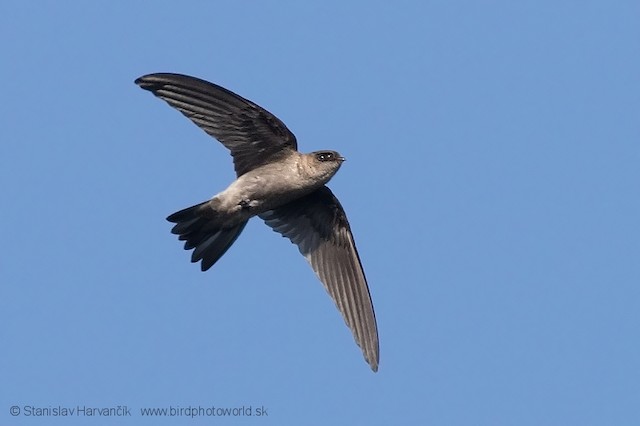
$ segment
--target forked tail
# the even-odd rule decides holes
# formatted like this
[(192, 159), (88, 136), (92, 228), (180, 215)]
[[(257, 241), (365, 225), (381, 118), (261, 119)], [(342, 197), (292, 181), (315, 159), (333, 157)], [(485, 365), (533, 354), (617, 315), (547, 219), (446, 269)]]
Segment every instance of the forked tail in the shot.
[(215, 218), (215, 212), (209, 207), (209, 200), (179, 211), (167, 217), (168, 221), (176, 224), (170, 232), (179, 236), (179, 240), (185, 241), (184, 250), (194, 249), (191, 258), (191, 262), (195, 263), (201, 260), (201, 270), (206, 271), (220, 259), (238, 237), (246, 225), (246, 221), (230, 228), (224, 228), (220, 226)]

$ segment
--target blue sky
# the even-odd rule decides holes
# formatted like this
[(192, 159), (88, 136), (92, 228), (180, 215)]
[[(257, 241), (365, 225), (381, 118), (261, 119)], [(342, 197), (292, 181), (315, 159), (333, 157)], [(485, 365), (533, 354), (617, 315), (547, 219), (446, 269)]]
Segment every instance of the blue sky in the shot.
[[(0, 337), (4, 343), (1, 361), (0, 424), (286, 424), (573, 425), (630, 425), (640, 423), (640, 199), (637, 194), (640, 180), (640, 5), (634, 1), (234, 2), (13, 2), (0, 5), (0, 38), (3, 51), (0, 162), (3, 234), (0, 250)], [(166, 215), (211, 197), (235, 178), (227, 151), (170, 107), (132, 84), (136, 77), (153, 72), (184, 72), (222, 85), (274, 112), (296, 134), (301, 150), (335, 149), (349, 159), (329, 184), (347, 211), (366, 271), (378, 319), (381, 347), (380, 372), (372, 374), (329, 297), (295, 247), (255, 218), (221, 261), (202, 274), (170, 231)], [(267, 407), (268, 416), (225, 418), (141, 417), (142, 407)], [(131, 417), (27, 417), (27, 407), (59, 407), (129, 407)]]

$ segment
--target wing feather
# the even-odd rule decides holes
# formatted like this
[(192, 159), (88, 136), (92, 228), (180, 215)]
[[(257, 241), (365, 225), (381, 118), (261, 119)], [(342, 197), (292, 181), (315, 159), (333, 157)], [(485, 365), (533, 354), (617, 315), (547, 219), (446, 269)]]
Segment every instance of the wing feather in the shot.
[(179, 111), (207, 133), (218, 140), (232, 152), (236, 173), (239, 176), (261, 165), (275, 161), (289, 154), (291, 150), (297, 150), (297, 139), (281, 120), (260, 106), (220, 86), (194, 77), (179, 74), (159, 73), (142, 76), (135, 81), (140, 87), (151, 92)]
[(277, 232), (290, 239), (307, 259), (333, 300), (353, 334), (356, 342), (362, 350), (365, 358), (373, 370), (377, 371), (379, 360), (379, 344), (376, 320), (367, 282), (350, 228), (344, 211), (338, 200), (327, 187), (323, 187), (302, 198), (260, 215), (265, 222)]

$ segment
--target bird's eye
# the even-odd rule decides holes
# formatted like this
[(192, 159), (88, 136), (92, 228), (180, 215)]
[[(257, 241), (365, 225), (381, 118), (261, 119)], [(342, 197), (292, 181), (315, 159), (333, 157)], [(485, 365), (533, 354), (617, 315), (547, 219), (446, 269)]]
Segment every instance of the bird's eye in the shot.
[(334, 159), (334, 154), (330, 152), (323, 152), (317, 154), (316, 157), (319, 161), (329, 161)]

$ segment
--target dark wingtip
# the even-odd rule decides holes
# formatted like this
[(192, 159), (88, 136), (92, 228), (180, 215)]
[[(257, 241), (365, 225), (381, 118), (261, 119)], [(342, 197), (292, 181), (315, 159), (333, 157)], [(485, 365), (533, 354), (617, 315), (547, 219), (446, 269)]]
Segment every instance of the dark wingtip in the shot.
[(135, 80), (134, 83), (142, 88), (142, 89), (149, 90), (156, 85), (153, 80), (153, 78), (154, 74), (148, 74), (140, 77)]
[(160, 87), (163, 83), (167, 82), (162, 80), (171, 77), (178, 76), (178, 74), (166, 73), (154, 73), (141, 76), (133, 82), (145, 90), (152, 90), (156, 87)]
[(174, 81), (181, 78), (191, 78), (195, 80), (200, 80), (193, 77), (189, 77), (182, 74), (172, 73), (167, 73), (163, 72), (161, 73), (153, 73), (144, 75), (137, 78), (137, 79), (133, 82), (142, 88), (148, 90), (153, 90), (153, 88), (157, 88), (169, 83), (170, 81)]

